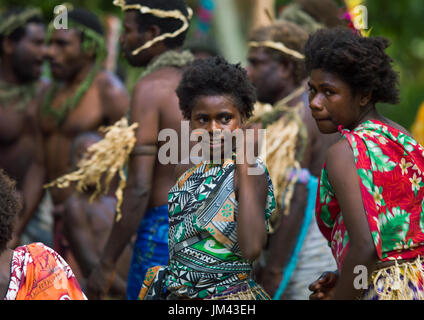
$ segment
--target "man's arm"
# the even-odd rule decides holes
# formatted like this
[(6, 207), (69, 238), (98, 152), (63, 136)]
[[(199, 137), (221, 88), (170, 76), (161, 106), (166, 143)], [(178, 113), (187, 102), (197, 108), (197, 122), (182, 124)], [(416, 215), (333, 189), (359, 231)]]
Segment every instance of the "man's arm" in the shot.
[(63, 219), (64, 234), (70, 245), (71, 250), (77, 261), (80, 267), (84, 277), (88, 277), (91, 271), (97, 263), (99, 258), (96, 254), (96, 250), (92, 245), (94, 241), (90, 226), (86, 217), (86, 213), (77, 199), (73, 195), (66, 201)]
[(24, 179), (23, 188), (22, 190), (24, 206), (16, 226), (15, 229), (14, 238), (10, 245), (15, 248), (19, 244), (19, 240), (26, 227), (36, 211), (43, 195), (43, 185), (46, 179), (46, 171), (43, 137), (40, 126), (40, 125), (37, 113), (32, 115), (33, 137), (34, 147), (35, 153)]
[(35, 160), (31, 165), (26, 175), (23, 187), (23, 194), (24, 206), (22, 214), (19, 218), (19, 220), (15, 229), (15, 235), (17, 241), (20, 238), (29, 222), (35, 213), (43, 195), (43, 184), (45, 180), (46, 171), (44, 166), (42, 162)]
[(130, 103), (129, 95), (123, 83), (112, 73), (104, 71), (106, 72), (101, 73), (98, 80), (99, 82), (99, 92), (102, 104), (103, 111), (106, 119), (112, 124), (121, 119), (127, 113)]
[[(156, 155), (139, 155), (130, 157), (129, 166), (129, 175), (126, 187), (124, 191), (124, 200), (122, 206), (122, 217), (119, 222), (114, 222), (113, 226), (98, 267), (92, 273), (88, 281), (88, 296), (95, 299), (99, 299), (106, 293), (112, 279), (113, 271), (118, 260), (125, 247), (129, 242), (132, 236), (137, 230), (148, 206), (149, 202), (156, 159)], [(157, 145), (159, 129), (159, 105), (157, 95), (157, 88), (152, 84), (147, 81), (142, 81), (135, 86), (131, 107), (130, 119), (132, 123), (137, 122), (139, 125), (136, 133), (137, 145)]]

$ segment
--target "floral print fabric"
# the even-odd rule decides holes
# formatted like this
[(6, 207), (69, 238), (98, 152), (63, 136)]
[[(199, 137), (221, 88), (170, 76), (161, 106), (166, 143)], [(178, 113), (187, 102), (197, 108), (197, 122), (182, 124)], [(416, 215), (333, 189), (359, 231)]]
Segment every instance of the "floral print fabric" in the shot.
[[(172, 293), (172, 297), (198, 298), (203, 299), (219, 294), (232, 287), (248, 282), (252, 268), (252, 262), (243, 259), (238, 243), (237, 228), (238, 202), (235, 194), (234, 185), (235, 161), (230, 159), (221, 165), (201, 163), (186, 172), (169, 192), (168, 201), (170, 225), (169, 234), (170, 261), (168, 270), (169, 274), (167, 278), (167, 290)], [(272, 183), (267, 170), (263, 163), (258, 158), (257, 163), (264, 168), (268, 182), (267, 197), (264, 215), (266, 226), (275, 206), (275, 201)]]
[[(414, 139), (400, 131), (376, 120), (370, 120), (363, 123), (352, 131), (340, 129), (342, 136), (347, 139), (352, 149), (358, 174), (363, 202), (372, 236), (378, 256), (383, 261), (397, 259), (411, 259), (423, 254), (424, 250), (424, 183), (423, 179), (424, 167), (424, 149)], [(316, 206), (316, 215), (319, 228), (328, 241), (340, 270), (349, 247), (349, 236), (344, 223), (340, 208), (331, 185), (328, 179), (325, 163), (320, 180)]]
[(79, 285), (70, 267), (60, 255), (50, 248), (41, 243), (33, 243), (29, 245), (19, 247), (14, 250), (11, 267), (11, 278), (9, 288), (6, 294), (5, 300), (87, 300)]

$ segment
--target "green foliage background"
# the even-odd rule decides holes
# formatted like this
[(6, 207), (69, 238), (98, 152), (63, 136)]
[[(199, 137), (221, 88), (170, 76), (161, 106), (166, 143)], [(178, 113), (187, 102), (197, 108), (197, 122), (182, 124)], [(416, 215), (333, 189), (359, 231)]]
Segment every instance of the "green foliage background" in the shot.
[(413, 121), (417, 110), (419, 106), (424, 100), (424, 31), (423, 27), (424, 7), (424, 2), (420, 0), (392, 1), (377, 0), (367, 1), (367, 6), (369, 10), (369, 25), (374, 28), (371, 33), (372, 36), (384, 36), (388, 38), (392, 41), (392, 46), (388, 48), (387, 52), (394, 60), (395, 69), (400, 72), (400, 81), (401, 101), (399, 105), (395, 106), (380, 106), (380, 110), (390, 118), (409, 128)]
[(46, 18), (49, 19), (53, 16), (53, 10), (55, 6), (60, 5), (65, 3), (69, 3), (76, 7), (80, 7), (85, 8), (91, 10), (95, 13), (101, 15), (104, 13), (119, 13), (120, 9), (114, 6), (111, 0), (71, 0), (67, 1), (53, 0), (0, 0), (0, 8), (6, 8), (12, 5), (15, 6), (32, 6), (39, 7), (43, 12)]
[[(378, 106), (382, 113), (409, 129), (415, 117), (416, 112), (419, 106), (424, 100), (424, 25), (423, 21), (424, 13), (424, 0), (416, 0), (389, 1), (384, 0), (367, 0), (365, 4), (368, 9), (368, 24), (372, 29), (371, 36), (387, 36), (392, 42), (392, 46), (387, 50), (394, 60), (394, 67), (400, 74), (400, 80), (401, 100), (400, 104), (395, 106), (385, 105)], [(57, 0), (0, 0), (0, 9), (4, 9), (12, 4), (20, 6), (37, 6), (42, 9), (47, 19), (51, 18), (53, 14), (53, 8), (64, 2)], [(107, 13), (121, 14), (119, 9), (112, 4), (112, 0), (72, 0), (68, 2), (78, 7), (84, 7), (91, 10), (101, 16)], [(246, 37), (247, 22), (249, 16), (250, 0), (224, 0), (228, 1), (236, 1), (238, 9), (236, 13), (240, 19), (242, 37)], [(276, 9), (290, 2), (290, 0), (276, 0)], [(187, 0), (188, 4), (195, 10), (200, 0)], [(239, 57), (242, 62), (246, 57)], [(129, 74), (139, 73), (138, 70)], [(342, 1), (337, 0), (340, 4)]]
[[(399, 104), (394, 106), (381, 104), (376, 107), (386, 116), (409, 129), (413, 122), (418, 108), (424, 100), (424, 0), (406, 0), (398, 1), (376, 0), (366, 0), (365, 4), (368, 9), (368, 24), (371, 29), (371, 36), (384, 36), (391, 40), (392, 44), (386, 51), (394, 59), (394, 69), (400, 73), (400, 88), (401, 100)], [(290, 2), (289, 0), (276, 0), (277, 9), (282, 6)]]

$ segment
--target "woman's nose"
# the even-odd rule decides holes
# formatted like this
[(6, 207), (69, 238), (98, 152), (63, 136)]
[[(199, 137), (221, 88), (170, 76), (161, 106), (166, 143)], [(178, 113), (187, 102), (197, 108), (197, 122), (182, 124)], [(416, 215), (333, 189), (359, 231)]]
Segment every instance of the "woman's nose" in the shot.
[(212, 120), (209, 125), (208, 130), (208, 131), (211, 136), (213, 136), (217, 135), (221, 133), (222, 129), (218, 121)]
[(321, 96), (320, 94), (316, 94), (312, 97), (309, 97), (309, 103), (310, 107), (312, 110), (316, 110), (318, 111), (323, 109), (323, 106)]

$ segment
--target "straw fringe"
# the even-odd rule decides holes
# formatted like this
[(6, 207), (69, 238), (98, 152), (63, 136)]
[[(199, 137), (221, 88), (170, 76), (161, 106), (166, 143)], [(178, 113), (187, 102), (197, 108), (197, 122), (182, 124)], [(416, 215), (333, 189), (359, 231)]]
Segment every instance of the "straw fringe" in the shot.
[[(395, 265), (375, 271), (371, 277), (370, 283), (371, 281), (374, 286), (374, 291), (377, 293), (380, 300), (411, 300), (415, 299), (424, 300), (424, 292), (421, 288), (423, 284), (422, 282), (424, 278), (423, 260), (420, 256), (412, 262), (402, 262), (400, 265), (395, 259)], [(418, 289), (416, 293), (411, 290), (410, 285)]]
[[(289, 171), (293, 169), (300, 169), (299, 161), (296, 158), (296, 149), (298, 136), (300, 128), (297, 121), (287, 121), (283, 118), (267, 127), (266, 136), (267, 145), (266, 147), (266, 151), (262, 150), (260, 157), (265, 160), (270, 172), (271, 179), (273, 182), (275, 193), (277, 196), (277, 203), (280, 208), (284, 208), (284, 214), (288, 214), (290, 207), (290, 203), (294, 190), (294, 186), (297, 179), (288, 179)], [(284, 199), (282, 199), (283, 193), (284, 195)]]
[[(77, 165), (78, 169), (75, 171), (60, 177), (52, 182), (44, 186), (44, 188), (56, 187), (61, 189), (69, 187), (72, 182), (77, 182), (76, 186), (76, 190), (81, 193), (85, 191), (90, 186), (96, 185), (95, 191), (90, 198), (90, 202), (100, 195), (108, 193), (110, 183), (118, 171), (120, 180), (119, 185), (115, 193), (117, 198), (116, 215), (116, 221), (120, 220), (122, 216), (121, 211), (121, 205), (123, 201), (123, 193), (126, 183), (126, 177), (124, 169), (130, 154), (136, 142), (135, 134), (135, 130), (138, 126), (138, 122), (128, 126), (127, 118), (123, 118), (110, 127), (102, 127), (98, 130), (105, 134), (105, 138), (89, 147), (83, 158)], [(105, 184), (105, 190), (102, 191), (101, 179), (105, 173), (106, 177)]]
[[(300, 163), (302, 159), (307, 138), (307, 132), (302, 120), (301, 115), (303, 104), (301, 101), (295, 107), (290, 107), (286, 104), (304, 93), (305, 89), (300, 87), (280, 101), (276, 103), (274, 107), (267, 105), (261, 105), (255, 110), (255, 114), (249, 121), (249, 123), (256, 123), (261, 122), (266, 129), (265, 139), (266, 145), (260, 152), (260, 157), (268, 167), (270, 176), (273, 183), (277, 206), (280, 209), (284, 208), (284, 215), (288, 215), (290, 210), (290, 203), (294, 192), (294, 188), (298, 178), (298, 173), (291, 179), (289, 179), (290, 171), (294, 169), (298, 172), (301, 167)], [(270, 232), (272, 233), (278, 226), (281, 219), (280, 210), (275, 210), (270, 219)]]
[(213, 296), (209, 298), (206, 299), (209, 300), (271, 300), (271, 298), (260, 286), (256, 286), (254, 287), (250, 287), (246, 290), (235, 293), (230, 294), (221, 296)]
[(135, 10), (140, 11), (141, 14), (150, 14), (159, 18), (173, 18), (181, 21), (183, 24), (179, 29), (173, 32), (164, 33), (153, 39), (147, 42), (137, 49), (131, 52), (133, 56), (138, 55), (140, 52), (149, 48), (158, 42), (162, 41), (168, 38), (174, 38), (184, 32), (188, 29), (190, 25), (190, 21), (193, 15), (193, 10), (187, 6), (188, 16), (187, 18), (181, 11), (177, 10), (164, 10), (156, 9), (145, 6), (138, 4), (126, 4), (126, 0), (114, 0), (113, 4), (120, 7), (124, 11), (131, 10)]

